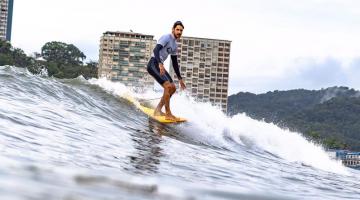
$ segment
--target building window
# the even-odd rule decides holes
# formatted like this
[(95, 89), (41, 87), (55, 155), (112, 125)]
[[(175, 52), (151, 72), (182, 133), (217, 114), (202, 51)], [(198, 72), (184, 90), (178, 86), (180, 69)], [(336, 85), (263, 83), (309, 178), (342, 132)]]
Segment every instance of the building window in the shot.
[(191, 46), (194, 46), (194, 40), (189, 40), (189, 44), (187, 45)]
[(206, 75), (210, 75), (210, 69), (206, 68), (208, 69), (205, 69), (205, 73)]

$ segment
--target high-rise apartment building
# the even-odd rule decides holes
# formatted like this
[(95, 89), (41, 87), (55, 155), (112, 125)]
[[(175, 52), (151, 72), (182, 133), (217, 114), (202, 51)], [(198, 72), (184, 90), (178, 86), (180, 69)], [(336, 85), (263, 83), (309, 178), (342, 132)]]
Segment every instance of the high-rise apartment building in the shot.
[(15, 0), (0, 0), (0, 39), (10, 41), (11, 39), (12, 20), (13, 8), (13, 1)]
[[(193, 97), (194, 97), (199, 101), (206, 102), (210, 102), (214, 105), (220, 106), (225, 113), (227, 109), (228, 87), (230, 53), (231, 41), (204, 38), (188, 37), (182, 37), (178, 43), (178, 60), (180, 67), (182, 77), (185, 78), (185, 82)], [(170, 67), (170, 73), (174, 80), (178, 80), (177, 79), (172, 67)]]
[(107, 77), (107, 79), (114, 81), (118, 81), (128, 86), (145, 87), (153, 86), (154, 80), (148, 73), (146, 69), (147, 63), (151, 57), (153, 48), (156, 46), (156, 40), (153, 40), (154, 36), (130, 32), (108, 32), (103, 33), (101, 38), (99, 55), (98, 74), (99, 77)]

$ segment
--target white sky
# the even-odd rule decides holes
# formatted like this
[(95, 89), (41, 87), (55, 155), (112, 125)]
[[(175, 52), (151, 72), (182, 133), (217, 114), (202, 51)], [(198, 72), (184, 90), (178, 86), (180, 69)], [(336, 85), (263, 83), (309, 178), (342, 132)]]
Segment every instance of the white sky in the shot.
[(232, 44), (231, 49), (229, 94), (245, 91), (259, 93), (276, 90), (284, 90), (301, 88), (310, 89), (319, 89), (337, 85), (360, 89), (360, 22), (360, 0), (189, 0), (175, 1), (153, 0), (15, 0), (14, 5), (12, 39), (13, 46), (23, 49), (28, 54), (39, 51), (45, 43), (51, 41), (60, 41), (73, 44), (86, 54), (88, 59), (98, 60), (99, 39), (104, 31), (127, 31), (131, 29), (135, 32), (154, 35), (157, 40), (161, 35), (171, 31), (171, 24), (180, 19), (185, 25), (184, 35), (189, 36), (231, 40)]

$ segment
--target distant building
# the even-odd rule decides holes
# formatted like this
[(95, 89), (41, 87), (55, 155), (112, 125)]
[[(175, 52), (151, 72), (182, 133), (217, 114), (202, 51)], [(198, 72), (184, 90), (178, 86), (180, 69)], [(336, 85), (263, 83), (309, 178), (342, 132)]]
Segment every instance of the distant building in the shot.
[(343, 164), (344, 165), (348, 167), (355, 168), (359, 168), (360, 170), (360, 152), (351, 152), (347, 150), (329, 150), (328, 153), (332, 159), (334, 159), (341, 160)]
[(346, 153), (346, 154), (344, 159), (342, 159), (342, 163), (346, 166), (354, 168), (360, 168), (360, 152), (350, 152)]
[(0, 0), (0, 39), (4, 40), (11, 41), (11, 36), (12, 22), (13, 8), (13, 4), (14, 0)]
[[(231, 41), (214, 39), (191, 37), (182, 37), (178, 44), (178, 60), (181, 70), (181, 74), (184, 79), (188, 89), (190, 90), (192, 95), (199, 101), (206, 102), (210, 102), (214, 105), (220, 106), (225, 113), (227, 109), (228, 89), (229, 70), (230, 58), (230, 53)], [(176, 76), (171, 66), (170, 68), (170, 73), (175, 81), (177, 80)]]
[(154, 80), (148, 73), (146, 69), (147, 63), (151, 57), (152, 51), (156, 44), (153, 36), (138, 33), (128, 32), (108, 32), (103, 33), (100, 42), (98, 73), (98, 77), (105, 77), (110, 80), (114, 81), (118, 81), (128, 86), (145, 87), (153, 86)]

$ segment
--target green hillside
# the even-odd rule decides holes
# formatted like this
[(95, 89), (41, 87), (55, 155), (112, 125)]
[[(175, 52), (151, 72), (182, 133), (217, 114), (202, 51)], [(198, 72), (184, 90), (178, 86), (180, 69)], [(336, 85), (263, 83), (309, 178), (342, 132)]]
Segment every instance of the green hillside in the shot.
[(327, 89), (317, 90), (306, 90), (302, 89), (286, 91), (277, 91), (260, 94), (245, 93), (241, 92), (235, 95), (229, 96), (228, 109), (228, 114), (233, 115), (245, 112), (249, 116), (255, 119), (262, 120), (268, 122), (272, 122), (284, 128), (288, 128), (291, 130), (300, 132), (310, 139), (322, 143), (330, 148), (344, 148), (360, 151), (360, 92), (346, 87), (332, 87)]

